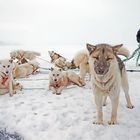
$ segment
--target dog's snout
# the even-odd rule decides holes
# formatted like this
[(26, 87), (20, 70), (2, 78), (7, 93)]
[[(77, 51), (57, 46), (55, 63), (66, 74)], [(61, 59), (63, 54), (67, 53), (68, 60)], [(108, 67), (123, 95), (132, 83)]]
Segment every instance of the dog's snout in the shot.
[(54, 79), (54, 81), (57, 81), (57, 79)]
[(10, 72), (6, 71), (6, 75), (7, 74)]
[(104, 73), (104, 69), (100, 68), (99, 70), (98, 68), (98, 74), (103, 75)]

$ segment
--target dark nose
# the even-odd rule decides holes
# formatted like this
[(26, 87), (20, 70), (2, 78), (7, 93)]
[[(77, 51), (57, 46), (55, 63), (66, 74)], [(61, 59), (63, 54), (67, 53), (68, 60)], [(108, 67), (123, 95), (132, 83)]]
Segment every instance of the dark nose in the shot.
[(54, 81), (57, 81), (57, 79), (54, 79)]
[(98, 69), (98, 74), (103, 75), (104, 73), (104, 69)]
[(6, 75), (7, 74), (10, 72), (6, 71)]

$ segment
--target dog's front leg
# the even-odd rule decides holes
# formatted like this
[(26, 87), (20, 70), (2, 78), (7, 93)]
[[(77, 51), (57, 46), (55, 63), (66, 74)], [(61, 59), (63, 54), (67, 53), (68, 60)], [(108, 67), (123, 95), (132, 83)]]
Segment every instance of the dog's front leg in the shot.
[(12, 96), (13, 96), (13, 91), (14, 93), (13, 86), (13, 78), (10, 77), (9, 82), (9, 95)]
[(103, 124), (103, 119), (102, 106), (102, 98), (103, 98), (101, 94), (99, 93), (95, 93), (95, 97), (94, 95), (95, 99), (95, 101), (97, 112), (97, 117), (95, 122), (92, 123), (96, 124), (100, 124), (98, 125)]
[(65, 86), (62, 86), (57, 89), (57, 93), (55, 94), (60, 95)]
[(55, 94), (56, 94), (56, 90), (53, 86), (49, 86), (49, 90), (52, 90), (52, 93)]
[(108, 125), (113, 125), (117, 123), (117, 112), (119, 100), (119, 94), (118, 96), (114, 98), (115, 97), (110, 96), (111, 101), (112, 105), (112, 108), (111, 119), (108, 123), (110, 124)]

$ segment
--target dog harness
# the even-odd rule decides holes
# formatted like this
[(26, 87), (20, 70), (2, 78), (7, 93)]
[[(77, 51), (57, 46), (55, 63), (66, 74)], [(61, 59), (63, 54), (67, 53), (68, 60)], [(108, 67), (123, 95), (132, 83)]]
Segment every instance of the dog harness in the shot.
[(3, 77), (2, 75), (2, 85), (6, 85), (5, 84), (8, 79), (8, 77), (5, 73)]
[(35, 67), (32, 63), (31, 65), (33, 68), (32, 74), (34, 74), (38, 68), (39, 67)]

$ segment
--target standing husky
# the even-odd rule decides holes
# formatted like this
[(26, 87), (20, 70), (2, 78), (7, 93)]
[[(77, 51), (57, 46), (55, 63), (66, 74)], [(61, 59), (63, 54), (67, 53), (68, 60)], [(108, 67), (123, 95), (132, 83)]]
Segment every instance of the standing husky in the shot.
[(51, 68), (51, 71), (49, 75), (49, 89), (52, 90), (53, 94), (55, 94), (60, 95), (62, 90), (67, 86), (71, 84), (75, 84), (81, 87), (85, 85), (84, 81), (75, 73), (70, 71), (64, 72), (60, 69), (56, 68)]
[(22, 86), (18, 83), (15, 82), (13, 78), (12, 72), (13, 66), (12, 60), (4, 59), (6, 60), (0, 60), (0, 95), (5, 94), (9, 92), (10, 96), (13, 96), (14, 93), (16, 93), (16, 90), (19, 89), (21, 90)]
[[(118, 56), (119, 55), (127, 56), (128, 52), (125, 48), (122, 47), (122, 43), (121, 45), (112, 46), (107, 44), (99, 44), (94, 46), (94, 45), (87, 44), (87, 49), (89, 53), (89, 64), (92, 81), (92, 86), (95, 97), (95, 101), (97, 112), (97, 119), (95, 122), (95, 124), (103, 124), (103, 118), (102, 107), (103, 97), (105, 97), (109, 96), (111, 100), (112, 106), (111, 121), (110, 119), (109, 124), (116, 124), (117, 120), (117, 111), (119, 99), (120, 88), (122, 85), (123, 90), (124, 90), (127, 103), (127, 107), (131, 109), (133, 108), (133, 106), (130, 100), (130, 98), (128, 92), (128, 87), (129, 89), (128, 83), (127, 76), (124, 64)], [(120, 48), (122, 48), (122, 51), (120, 51)]]

